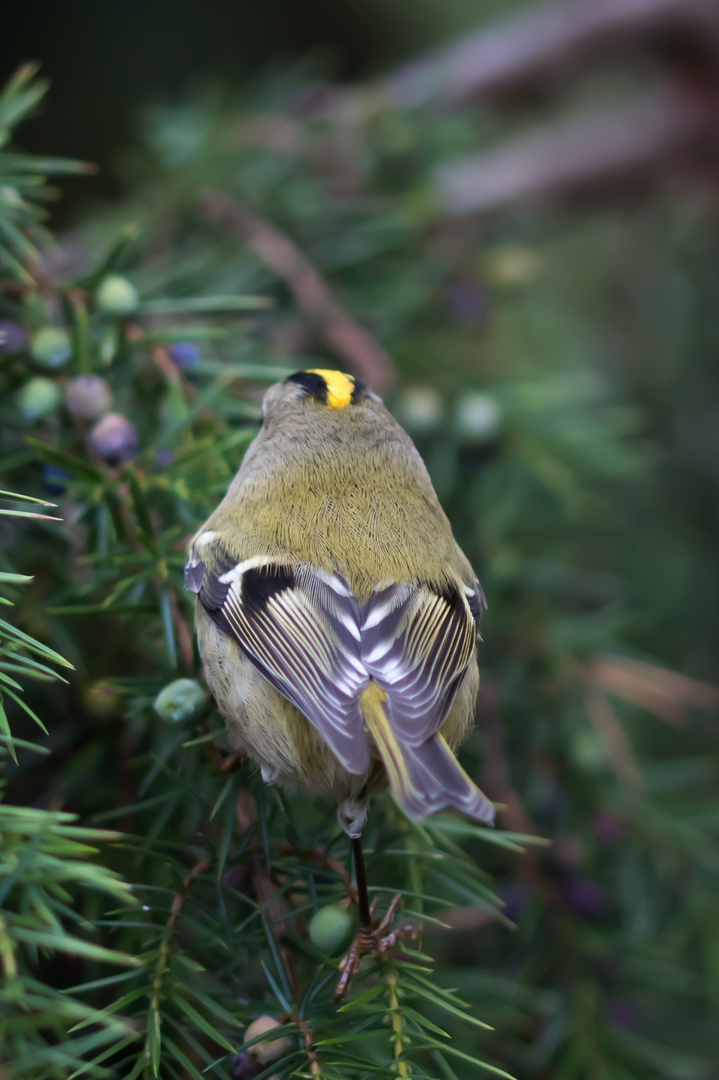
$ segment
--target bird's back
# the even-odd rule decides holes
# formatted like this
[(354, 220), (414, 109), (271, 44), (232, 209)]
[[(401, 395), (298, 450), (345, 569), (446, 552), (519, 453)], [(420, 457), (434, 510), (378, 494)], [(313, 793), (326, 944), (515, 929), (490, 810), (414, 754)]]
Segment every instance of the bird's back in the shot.
[[(423, 581), (440, 583), (445, 578), (448, 565), (461, 577), (473, 575), (455, 542), (447, 519), (440, 506), (421, 458), (406, 433), (387, 415), (380, 426), (374, 413), (383, 406), (369, 402), (353, 409), (350, 423), (327, 410), (317, 418), (317, 427), (283, 425), (281, 433), (270, 426), (258, 436), (223, 503), (207, 523), (206, 528), (222, 530), (230, 499), (233, 505), (234, 536), (242, 548), (231, 551), (238, 561), (269, 552), (278, 556), (285, 554), (326, 571), (341, 573), (358, 599), (366, 599), (379, 582), (415, 580), (420, 566)], [(272, 491), (271, 506), (267, 498), (267, 489)]]

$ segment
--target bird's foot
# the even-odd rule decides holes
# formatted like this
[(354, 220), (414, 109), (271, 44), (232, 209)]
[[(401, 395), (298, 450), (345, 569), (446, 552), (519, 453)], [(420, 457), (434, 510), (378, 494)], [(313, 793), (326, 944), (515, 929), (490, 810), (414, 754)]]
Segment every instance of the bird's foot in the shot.
[[(376, 927), (370, 928), (362, 927), (354, 939), (347, 953), (340, 964), (340, 976), (335, 989), (335, 1003), (340, 1004), (346, 996), (352, 979), (358, 972), (362, 957), (369, 954), (382, 956), (395, 946), (400, 939), (407, 938), (417, 940), (419, 930), (411, 923), (401, 924), (391, 929), (395, 916), (403, 905), (402, 897), (397, 893), (393, 898), (386, 912)], [(376, 906), (376, 901), (373, 901), (370, 912), (373, 916)]]

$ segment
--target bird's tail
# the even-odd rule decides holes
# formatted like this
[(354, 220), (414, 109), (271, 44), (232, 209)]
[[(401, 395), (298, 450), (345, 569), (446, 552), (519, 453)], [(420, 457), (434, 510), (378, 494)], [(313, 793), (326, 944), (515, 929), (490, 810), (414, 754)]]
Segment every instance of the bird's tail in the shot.
[(452, 807), (489, 825), (494, 823), (494, 806), (473, 782), (457, 761), (442, 735), (438, 733), (422, 744), (414, 746), (399, 742), (392, 730), (384, 705), (386, 698), (384, 691), (374, 683), (370, 683), (362, 695), (361, 706), (365, 722), (378, 750), (388, 776), (391, 794), (399, 806), (411, 819), (420, 820), (446, 807)]

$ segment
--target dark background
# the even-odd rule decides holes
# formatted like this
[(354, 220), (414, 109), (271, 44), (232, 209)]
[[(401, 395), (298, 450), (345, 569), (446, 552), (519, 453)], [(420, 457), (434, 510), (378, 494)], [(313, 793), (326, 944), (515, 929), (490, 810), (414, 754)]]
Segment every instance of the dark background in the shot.
[[(27, 149), (97, 162), (101, 171), (92, 183), (93, 191), (111, 195), (117, 191), (110, 172), (119, 148), (132, 139), (137, 112), (149, 100), (175, 101), (190, 84), (217, 82), (239, 84), (247, 75), (262, 69), (271, 59), (274, 66), (309, 52), (321, 53), (328, 72), (345, 79), (361, 74), (382, 51), (379, 31), (367, 11), (322, 0), (305, 0), (301, 5), (283, 0), (249, 3), (176, 1), (171, 4), (133, 1), (116, 4), (80, 0), (65, 6), (53, 2), (18, 5), (13, 14), (13, 26), (3, 45), (1, 78), (5, 80), (21, 62), (36, 60), (52, 83), (52, 109), (44, 109), (23, 134)], [(62, 209), (63, 217), (78, 206), (71, 190)]]
[(249, 77), (304, 61), (325, 78), (347, 82), (380, 72), (484, 21), (536, 6), (511, 0), (450, 1), (370, 0), (243, 0), (148, 2), (126, 0), (121, 4), (79, 0), (63, 5), (48, 1), (15, 6), (3, 43), (0, 76), (5, 81), (21, 62), (36, 61), (52, 84), (51, 110), (46, 106), (23, 131), (23, 145), (30, 151), (74, 157), (98, 164), (99, 174), (82, 185), (82, 195), (71, 184), (55, 221), (67, 221), (91, 193), (113, 196), (120, 192), (118, 157), (136, 133), (138, 112), (150, 102), (174, 103), (199, 86), (220, 85), (227, 91), (243, 86)]
[(380, 70), (487, 16), (498, 3), (394, 4), (343, 2), (328, 0), (253, 0), (246, 2), (175, 0), (171, 4), (127, 0), (121, 4), (78, 0), (65, 6), (51, 2), (17, 5), (12, 15), (12, 29), (3, 42), (0, 76), (4, 81), (23, 61), (36, 60), (52, 84), (51, 110), (46, 107), (23, 131), (23, 145), (31, 151), (77, 157), (100, 165), (98, 176), (82, 185), (82, 196), (70, 185), (57, 220), (64, 221), (91, 192), (111, 196), (119, 192), (115, 173), (119, 151), (133, 140), (139, 110), (150, 102), (175, 102), (196, 86), (240, 87), (250, 76), (306, 60), (326, 77), (347, 82)]

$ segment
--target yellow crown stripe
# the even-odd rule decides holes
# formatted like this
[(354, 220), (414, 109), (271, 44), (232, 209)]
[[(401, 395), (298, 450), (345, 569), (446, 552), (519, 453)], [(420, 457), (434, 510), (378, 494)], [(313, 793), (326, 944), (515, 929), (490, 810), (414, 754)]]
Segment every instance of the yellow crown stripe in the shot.
[(352, 395), (355, 388), (355, 381), (353, 377), (338, 371), (321, 369), (310, 369), (312, 373), (320, 375), (324, 380), (327, 386), (327, 407), (334, 409), (343, 408), (350, 404)]

